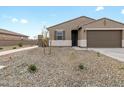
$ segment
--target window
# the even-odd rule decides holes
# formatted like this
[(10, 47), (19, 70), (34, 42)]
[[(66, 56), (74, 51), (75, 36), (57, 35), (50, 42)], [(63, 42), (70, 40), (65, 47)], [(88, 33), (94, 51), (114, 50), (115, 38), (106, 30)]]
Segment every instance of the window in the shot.
[(55, 31), (55, 39), (58, 40), (64, 40), (64, 31)]

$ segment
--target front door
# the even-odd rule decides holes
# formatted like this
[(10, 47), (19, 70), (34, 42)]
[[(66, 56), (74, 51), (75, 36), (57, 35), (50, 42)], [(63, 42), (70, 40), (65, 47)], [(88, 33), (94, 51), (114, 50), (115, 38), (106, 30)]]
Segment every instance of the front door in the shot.
[(76, 30), (72, 30), (71, 35), (72, 42), (72, 46), (78, 46), (78, 31)]

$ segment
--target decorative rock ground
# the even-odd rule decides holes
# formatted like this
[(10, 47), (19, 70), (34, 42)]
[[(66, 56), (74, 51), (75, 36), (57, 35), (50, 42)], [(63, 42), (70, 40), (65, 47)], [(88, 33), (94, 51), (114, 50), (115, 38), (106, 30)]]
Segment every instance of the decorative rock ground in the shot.
[[(46, 48), (46, 55), (43, 54), (43, 48), (38, 48), (26, 51), (19, 52), (12, 54), (0, 57), (0, 65), (8, 66), (5, 68), (0, 70), (0, 86), (23, 86), (29, 87), (27, 86), (38, 87), (36, 86), (45, 87), (50, 87), (48, 86), (55, 87), (53, 86), (62, 87), (66, 87), (64, 86), (73, 87), (92, 86), (124, 86), (124, 63), (118, 61), (100, 54), (100, 57), (98, 57), (96, 52), (84, 50), (81, 51), (75, 50), (71, 48), (65, 47), (67, 48), (54, 48), (56, 47), (52, 48), (52, 54), (48, 56), (48, 48)], [(29, 73), (27, 69), (30, 64), (35, 64), (39, 70), (35, 73)], [(84, 69), (79, 69), (79, 64), (83, 64), (84, 65)], [(11, 60), (10, 58), (11, 55)]]

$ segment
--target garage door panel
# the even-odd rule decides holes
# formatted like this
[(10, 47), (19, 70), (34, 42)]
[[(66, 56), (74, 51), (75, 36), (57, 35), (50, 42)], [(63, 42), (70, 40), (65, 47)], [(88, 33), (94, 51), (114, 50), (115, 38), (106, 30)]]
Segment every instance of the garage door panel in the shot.
[(102, 48), (107, 47), (121, 47), (121, 32), (123, 31), (109, 31), (105, 30), (97, 31), (93, 30), (91, 31), (87, 31), (87, 43), (88, 47), (104, 47)]

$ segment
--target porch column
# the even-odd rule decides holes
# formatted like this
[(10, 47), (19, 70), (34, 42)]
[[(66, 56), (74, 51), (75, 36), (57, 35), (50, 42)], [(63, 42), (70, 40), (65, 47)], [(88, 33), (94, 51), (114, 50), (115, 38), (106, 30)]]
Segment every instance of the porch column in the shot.
[(124, 28), (122, 31), (122, 47), (124, 47)]
[(87, 34), (86, 30), (82, 29), (80, 33), (78, 34), (80, 38), (79, 38), (78, 42), (78, 46), (83, 47), (87, 47)]

